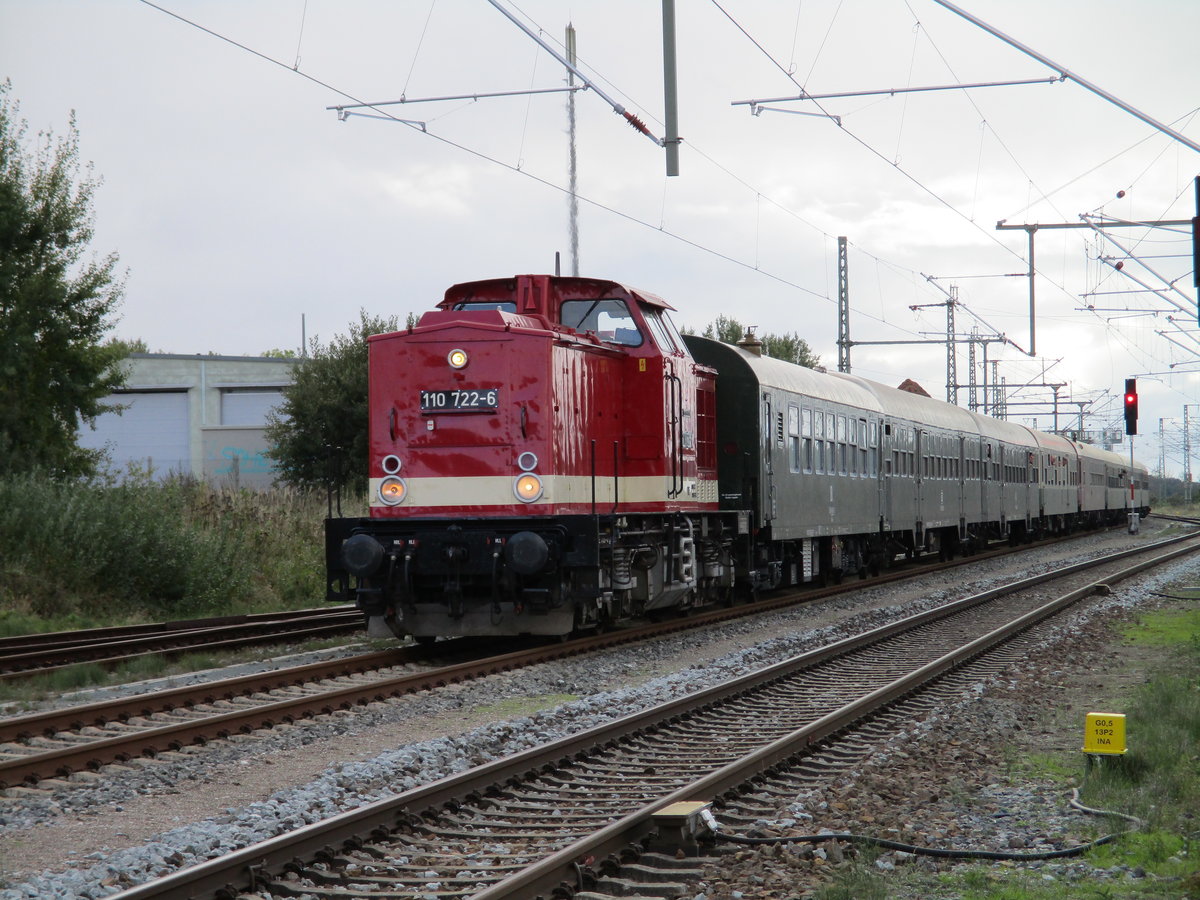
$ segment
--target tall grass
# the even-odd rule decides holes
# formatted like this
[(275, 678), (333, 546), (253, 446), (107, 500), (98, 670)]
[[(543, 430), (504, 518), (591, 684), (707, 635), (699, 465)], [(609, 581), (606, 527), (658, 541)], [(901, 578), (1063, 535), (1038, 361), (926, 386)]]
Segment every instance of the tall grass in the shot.
[(323, 600), (323, 497), (287, 490), (264, 492), (217, 488), (189, 479), (161, 481), (132, 478), (122, 483), (67, 482), (34, 475), (0, 478), (0, 633), (23, 633), (40, 630), (319, 605)]

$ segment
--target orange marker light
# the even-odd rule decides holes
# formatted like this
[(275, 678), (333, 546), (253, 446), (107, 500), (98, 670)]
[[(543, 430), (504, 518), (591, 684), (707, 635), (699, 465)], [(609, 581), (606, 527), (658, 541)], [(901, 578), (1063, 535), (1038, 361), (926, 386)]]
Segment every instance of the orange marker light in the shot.
[(394, 476), (382, 479), (378, 491), (379, 497), (382, 502), (390, 506), (400, 505), (406, 497), (406, 486), (403, 480)]
[(540, 498), (543, 492), (543, 486), (539, 477), (532, 473), (527, 472), (514, 479), (514, 492), (517, 498), (523, 502), (530, 503)]

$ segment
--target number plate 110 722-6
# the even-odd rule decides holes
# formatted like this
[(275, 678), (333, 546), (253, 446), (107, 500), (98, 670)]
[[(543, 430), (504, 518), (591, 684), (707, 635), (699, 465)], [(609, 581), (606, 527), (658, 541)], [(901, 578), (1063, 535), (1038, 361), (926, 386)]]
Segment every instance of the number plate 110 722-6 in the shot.
[(499, 388), (484, 389), (420, 390), (420, 408), (422, 412), (445, 412), (489, 410), (499, 408)]

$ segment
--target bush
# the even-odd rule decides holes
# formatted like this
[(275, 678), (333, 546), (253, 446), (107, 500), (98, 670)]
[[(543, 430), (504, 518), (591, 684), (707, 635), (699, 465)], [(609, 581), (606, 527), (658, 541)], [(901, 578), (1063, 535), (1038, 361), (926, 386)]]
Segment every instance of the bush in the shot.
[(160, 618), (177, 619), (228, 613), (319, 605), (323, 600), (323, 498), (292, 491), (264, 493), (219, 489), (186, 478), (159, 482), (133, 477), (120, 484), (61, 480), (35, 475), (0, 477), (0, 631), (27, 631), (31, 620), (51, 629)]

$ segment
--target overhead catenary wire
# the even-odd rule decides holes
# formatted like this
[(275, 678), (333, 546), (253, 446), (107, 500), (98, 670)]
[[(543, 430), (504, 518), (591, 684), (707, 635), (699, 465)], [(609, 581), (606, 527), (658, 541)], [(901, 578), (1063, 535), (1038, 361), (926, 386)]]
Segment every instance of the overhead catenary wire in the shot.
[[(428, 130), (424, 121), (402, 119), (389, 113), (383, 106), (402, 102), (371, 103), (320, 79), (215, 31), (149, 0), (139, 0), (144, 4), (265, 61), (285, 69), (350, 101), (328, 109), (373, 109), (375, 114), (355, 112), (356, 115), (405, 125), (439, 142), (525, 177), (554, 190), (565, 192), (566, 188), (538, 175)], [(837, 301), (826, 293), (805, 286), (787, 278), (655, 224), (596, 200), (579, 195), (582, 202), (638, 225), (653, 230), (681, 243), (725, 261), (750, 270), (778, 283), (832, 304)], [(871, 314), (863, 313), (865, 317), (909, 334), (914, 332)], [(764, 197), (771, 203), (801, 221), (805, 220), (770, 197)], [(736, 179), (732, 172), (701, 152), (701, 155)], [(886, 260), (880, 258), (883, 263), (894, 269), (909, 271)], [(593, 85), (596, 79), (588, 79)]]
[[(1021, 254), (1010, 246), (997, 238), (995, 234), (979, 225), (972, 217), (958, 208), (894, 160), (890, 160), (880, 151), (850, 129), (838, 118), (839, 129), (866, 150), (899, 173), (912, 184), (943, 207), (962, 219), (1007, 253), (1021, 260)], [(711, 0), (712, 4), (765, 56), (770, 63), (778, 69), (804, 93), (805, 88), (751, 33), (716, 0)], [(813, 102), (826, 118), (837, 118), (818, 101)], [(1064, 293), (1069, 295), (1065, 287), (1039, 270), (1042, 275)]]
[[(947, 208), (967, 221), (987, 236), (990, 241), (997, 243), (1008, 252), (1021, 259), (1019, 252), (996, 239), (995, 235), (985, 230), (975, 222), (973, 215), (968, 215), (943, 198), (913, 175), (900, 166), (898, 160), (893, 160), (890, 164), (919, 188)], [(785, 69), (765, 48), (760, 41), (755, 38), (727, 11), (722, 7), (718, 0), (712, 0), (714, 6), (724, 14), (770, 62), (795, 84), (799, 87), (801, 91), (806, 97), (810, 96), (804, 86), (796, 81), (789, 69)], [(815, 105), (820, 109), (825, 117), (834, 119), (842, 131), (854, 139), (869, 151), (882, 160), (887, 161), (883, 154), (853, 132), (844, 124), (840, 118), (836, 117), (822, 106), (820, 102), (814, 100)], [(1161, 130), (1172, 135), (1176, 134), (1173, 130), (1139, 114), (1120, 101), (1104, 92), (1098, 92), (1104, 97), (1127, 111), (1132, 112), (1144, 121), (1150, 122)], [(1034, 274), (1042, 277), (1064, 294), (1070, 295), (1064, 284), (1041, 268), (1034, 266)], [(1012, 160), (1020, 168), (1020, 164), (1010, 150), (996, 134), (1001, 145)], [(935, 0), (951, 11), (962, 13), (951, 4)], [(1059, 78), (1049, 80), (1059, 80), (1063, 77), (1070, 77), (1074, 75), (1064, 68), (1060, 73)], [(1033, 55), (1038, 56), (1023, 46), (1018, 44), (1018, 48)], [(969, 100), (982, 117), (982, 112), (968, 95)], [(950, 70), (950, 67), (943, 54), (938, 50), (939, 55)], [(1084, 84), (1090, 90), (1097, 91), (1094, 85)], [(1032, 177), (1029, 184), (1033, 184)], [(917, 20), (917, 26), (921, 25)], [(983, 122), (986, 126), (986, 118)], [(994, 135), (994, 129), (990, 129)], [(963, 308), (969, 308), (965, 304)]]
[[(609, 204), (599, 202), (585, 197), (583, 202), (629, 221), (654, 230), (717, 258), (756, 272), (777, 282), (828, 302), (833, 303), (828, 291), (815, 290), (800, 283), (796, 280), (768, 270), (704, 243), (674, 232), (660, 225), (650, 223), (637, 216), (620, 211)], [(262, 59), (280, 66), (355, 103), (363, 103), (360, 99), (320, 79), (189, 20), (149, 0), (142, 0), (146, 5), (165, 13)], [(440, 135), (428, 134), (437, 140), (489, 162), (523, 174), (555, 190), (564, 191), (563, 187), (550, 179), (541, 177), (494, 159), (486, 153), (471, 148)], [(804, 222), (821, 234), (826, 233), (766, 193), (747, 185), (763, 203), (769, 203), (799, 221)], [(911, 274), (913, 270), (880, 258), (865, 248), (855, 244), (856, 250), (892, 270)], [(393, 116), (380, 114), (378, 118), (400, 122), (421, 130), (423, 123), (400, 120)], [(864, 312), (862, 316), (896, 328), (896, 324), (880, 316), (869, 315)], [(966, 218), (950, 204), (938, 198), (939, 202)], [(711, 162), (715, 162), (712, 157), (700, 153)], [(728, 168), (721, 166), (723, 170), (732, 175)], [(1049, 279), (1058, 286), (1063, 287), (1053, 279)], [(693, 144), (691, 150), (697, 151)]]

